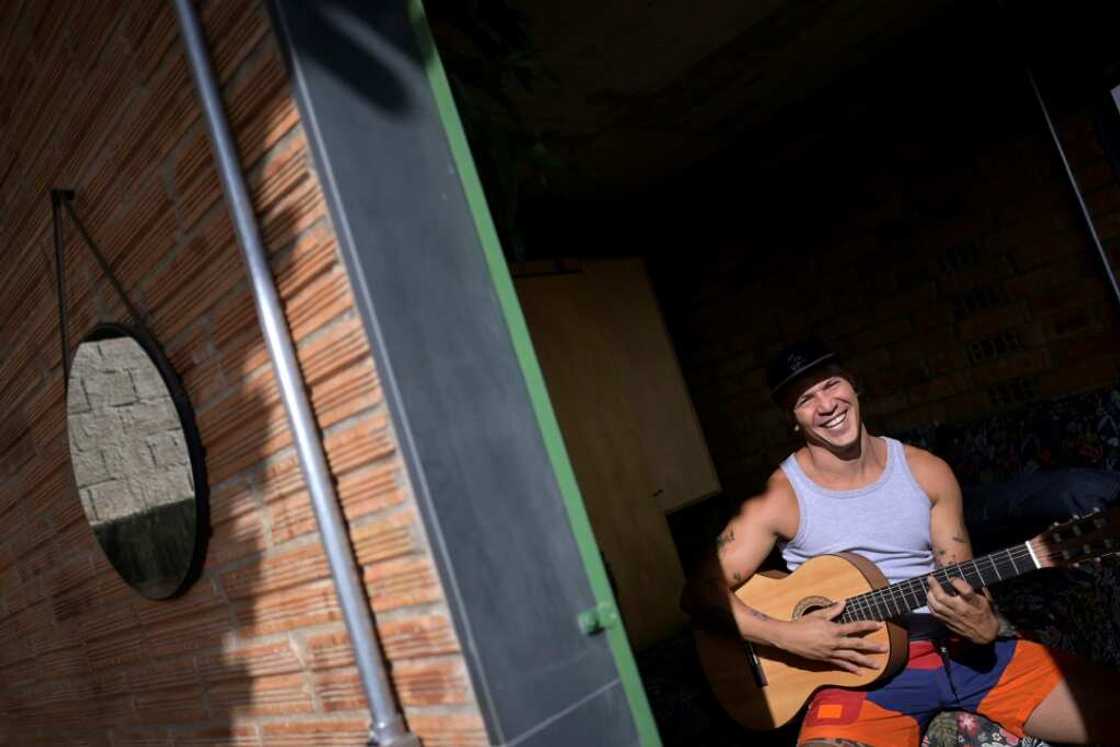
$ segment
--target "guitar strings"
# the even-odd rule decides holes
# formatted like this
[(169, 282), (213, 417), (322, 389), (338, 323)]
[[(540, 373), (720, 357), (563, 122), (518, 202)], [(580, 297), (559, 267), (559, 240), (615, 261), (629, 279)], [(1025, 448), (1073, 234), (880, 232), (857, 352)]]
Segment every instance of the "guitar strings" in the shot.
[[(866, 619), (885, 619), (922, 606), (927, 597), (923, 577), (911, 579), (856, 596), (848, 600), (852, 614), (846, 614), (841, 618)], [(1011, 576), (1021, 573), (1015, 561), (1028, 559), (1030, 550), (1024, 545), (1010, 550), (938, 569), (931, 574), (943, 584), (954, 575), (964, 578), (971, 573), (981, 581), (993, 582), (1002, 578), (996, 558), (1011, 566), (1005, 568)], [(978, 563), (985, 560), (991, 563), (996, 579), (986, 580)], [(967, 564), (972, 566), (971, 572), (966, 568)]]
[[(860, 594), (845, 600), (845, 609), (840, 618), (841, 622), (869, 619), (881, 620), (898, 616), (924, 605), (927, 599), (927, 590), (923, 576), (895, 583), (885, 587)], [(1033, 544), (1025, 543), (1009, 549), (934, 570), (931, 574), (939, 583), (948, 583), (950, 578), (956, 576), (969, 581), (968, 576), (973, 576), (985, 586), (1039, 567), (1032, 556)], [(994, 574), (994, 578), (987, 578), (979, 563), (986, 561), (992, 567), (986, 572)], [(1043, 556), (1050, 562), (1057, 556), (1047, 551)], [(1027, 561), (1028, 568), (1021, 569), (1018, 564), (1022, 561)]]

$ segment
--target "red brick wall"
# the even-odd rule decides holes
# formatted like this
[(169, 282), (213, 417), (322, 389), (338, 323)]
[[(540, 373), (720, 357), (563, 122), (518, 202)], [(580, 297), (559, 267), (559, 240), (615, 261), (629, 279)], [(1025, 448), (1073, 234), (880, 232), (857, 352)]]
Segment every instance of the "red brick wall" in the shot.
[[(897, 433), (922, 424), (967, 422), (1005, 409), (1115, 383), (1120, 359), (1117, 306), (1041, 118), (1020, 78), (1009, 76), (999, 83), (1017, 102), (1015, 110), (973, 108), (971, 100), (925, 101), (925, 108), (900, 117), (880, 108), (833, 118), (816, 109), (800, 120), (815, 142), (759, 179), (781, 196), (771, 202), (747, 192), (727, 213), (736, 218), (702, 239), (717, 251), (693, 253), (690, 269), (677, 262), (683, 282), (662, 271), (683, 366), (727, 494), (740, 499), (760, 489), (767, 474), (796, 444), (787, 421), (767, 399), (763, 367), (768, 356), (783, 343), (814, 333), (835, 344), (862, 382), (866, 417), (874, 432)], [(1120, 260), (1120, 189), (1097, 138), (1089, 107), (1061, 115), (1061, 134), (1111, 257)], [(957, 122), (920, 123), (948, 103)], [(898, 108), (908, 105), (880, 91), (880, 105)], [(772, 208), (782, 217), (775, 226), (766, 214)]]
[[(240, 258), (169, 1), (61, 3), (32, 0), (0, 7), (0, 243), (5, 261), (0, 269), (0, 668), (0, 742), (7, 744), (360, 744), (367, 725), (364, 701)], [(274, 272), (383, 643), (409, 723), (429, 745), (482, 745), (486, 737), (394, 439), (392, 429), (266, 12), (261, 2), (211, 0), (203, 7), (205, 24)], [(208, 456), (213, 533), (202, 578), (183, 598), (151, 603), (128, 589), (108, 565), (83, 517), (68, 465), (48, 192), (55, 185), (76, 188), (78, 212), (165, 347), (189, 391)], [(98, 320), (124, 320), (123, 308), (69, 225), (66, 258), (71, 341)]]

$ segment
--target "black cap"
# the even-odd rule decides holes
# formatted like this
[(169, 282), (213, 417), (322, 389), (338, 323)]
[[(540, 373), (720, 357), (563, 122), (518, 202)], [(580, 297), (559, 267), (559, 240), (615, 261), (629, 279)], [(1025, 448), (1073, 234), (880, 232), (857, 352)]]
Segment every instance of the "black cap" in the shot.
[(823, 364), (836, 360), (836, 354), (816, 338), (810, 338), (785, 347), (772, 357), (767, 368), (767, 383), (770, 390), (771, 397), (777, 399), (783, 388), (795, 379)]

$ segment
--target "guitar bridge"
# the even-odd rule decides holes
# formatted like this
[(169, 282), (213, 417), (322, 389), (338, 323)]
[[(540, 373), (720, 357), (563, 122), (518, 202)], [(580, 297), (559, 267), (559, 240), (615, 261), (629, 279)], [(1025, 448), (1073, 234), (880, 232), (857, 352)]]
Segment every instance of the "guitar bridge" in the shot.
[(757, 686), (761, 688), (767, 685), (768, 683), (752, 644), (750, 641), (744, 640), (742, 642), (750, 667), (751, 672)]

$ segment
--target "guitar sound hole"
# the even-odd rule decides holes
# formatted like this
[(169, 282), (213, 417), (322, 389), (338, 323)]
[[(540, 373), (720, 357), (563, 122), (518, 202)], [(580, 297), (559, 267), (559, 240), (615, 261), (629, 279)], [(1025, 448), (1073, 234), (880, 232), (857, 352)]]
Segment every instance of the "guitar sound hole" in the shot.
[(803, 616), (822, 609), (831, 605), (834, 600), (821, 596), (812, 596), (801, 600), (795, 608), (791, 619), (798, 619)]

